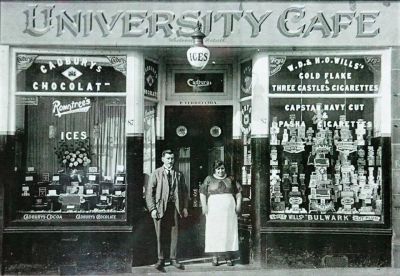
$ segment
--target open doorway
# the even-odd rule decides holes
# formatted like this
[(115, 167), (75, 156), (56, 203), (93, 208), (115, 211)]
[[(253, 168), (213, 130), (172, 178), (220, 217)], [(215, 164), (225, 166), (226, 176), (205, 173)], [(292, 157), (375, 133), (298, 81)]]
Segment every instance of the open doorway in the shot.
[(179, 253), (183, 259), (204, 257), (205, 219), (201, 212), (201, 207), (198, 190), (200, 184), (202, 183), (206, 176), (212, 173), (212, 165), (215, 160), (220, 159), (225, 161), (228, 174), (232, 170), (232, 114), (233, 110), (231, 106), (167, 106), (165, 109), (165, 135), (166, 147), (175, 151), (176, 155), (176, 168), (184, 173), (190, 197), (189, 206), (189, 218), (182, 221)]

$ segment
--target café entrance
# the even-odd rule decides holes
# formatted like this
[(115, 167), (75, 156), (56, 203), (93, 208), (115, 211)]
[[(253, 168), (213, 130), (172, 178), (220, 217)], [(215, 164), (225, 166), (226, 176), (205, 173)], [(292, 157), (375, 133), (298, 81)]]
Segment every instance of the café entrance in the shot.
[(165, 109), (165, 135), (166, 147), (174, 150), (176, 155), (175, 165), (185, 176), (190, 198), (189, 203), (189, 217), (181, 222), (180, 233), (179, 253), (181, 259), (188, 259), (204, 257), (205, 218), (202, 214), (199, 196), (199, 185), (202, 183), (206, 176), (212, 173), (212, 165), (215, 160), (225, 160), (227, 172), (231, 172), (232, 166), (232, 114), (233, 110), (231, 106), (167, 106)]

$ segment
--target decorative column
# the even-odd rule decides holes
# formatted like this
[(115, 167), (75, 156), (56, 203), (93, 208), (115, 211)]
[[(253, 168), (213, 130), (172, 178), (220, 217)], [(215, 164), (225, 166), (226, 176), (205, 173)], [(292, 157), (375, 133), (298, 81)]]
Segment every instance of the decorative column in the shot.
[(140, 208), (139, 204), (141, 204), (143, 175), (143, 127), (144, 105), (144, 58), (142, 53), (138, 52), (129, 52), (127, 58), (127, 85), (126, 108), (126, 114), (127, 158), (126, 162), (127, 167), (128, 195), (129, 199), (128, 204), (128, 220), (131, 224), (133, 221), (133, 214), (136, 214), (135, 209)]
[(254, 262), (261, 263), (261, 256), (263, 256), (261, 249), (261, 220), (265, 204), (265, 193), (267, 181), (268, 162), (267, 158), (268, 134), (268, 122), (269, 118), (268, 99), (268, 55), (265, 53), (258, 53), (253, 56), (252, 79), (252, 107), (251, 130), (251, 142), (252, 164), (252, 184), (253, 204), (252, 225), (253, 229), (252, 238)]
[[(396, 268), (400, 268), (400, 109), (398, 108), (400, 105), (400, 61), (400, 48), (398, 47), (392, 50), (392, 61), (391, 80), (392, 112), (391, 116), (392, 120), (392, 171), (392, 183), (391, 187), (392, 199), (391, 213), (392, 215), (391, 226), (393, 231), (392, 244), (392, 266)], [(389, 202), (385, 203), (389, 205)]]
[[(11, 162), (7, 162), (9, 155), (9, 153), (7, 141), (9, 141), (8, 133), (9, 109), (9, 79), (10, 75), (9, 62), (9, 46), (0, 46), (0, 58), (2, 61), (0, 64), (0, 95), (1, 99), (0, 103), (0, 164), (3, 164), (0, 167), (0, 244), (3, 244), (4, 215), (4, 190), (5, 180), (8, 179), (9, 170), (10, 166), (6, 166)], [(3, 271), (2, 262), (3, 264), (3, 245), (0, 248), (0, 273), (4, 272)]]

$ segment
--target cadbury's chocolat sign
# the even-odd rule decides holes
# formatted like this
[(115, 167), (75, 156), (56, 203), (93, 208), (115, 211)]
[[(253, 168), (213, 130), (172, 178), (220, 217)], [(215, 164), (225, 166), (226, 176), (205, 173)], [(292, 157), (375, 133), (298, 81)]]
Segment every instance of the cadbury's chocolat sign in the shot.
[[(63, 55), (56, 56), (44, 55), (18, 54), (16, 59), (17, 71), (17, 91), (38, 92), (87, 92), (91, 93), (108, 92), (126, 92), (126, 56), (85, 56)], [(58, 110), (62, 107), (55, 102), (55, 107), (58, 106)], [(62, 112), (57, 112), (59, 117)]]

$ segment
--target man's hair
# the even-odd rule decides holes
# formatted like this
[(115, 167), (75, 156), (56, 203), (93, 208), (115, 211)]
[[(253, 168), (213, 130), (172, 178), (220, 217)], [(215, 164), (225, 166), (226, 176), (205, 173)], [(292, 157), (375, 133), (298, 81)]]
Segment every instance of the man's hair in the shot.
[(172, 150), (168, 149), (164, 150), (162, 153), (162, 157), (165, 157), (166, 154), (172, 154), (173, 155), (174, 154)]

